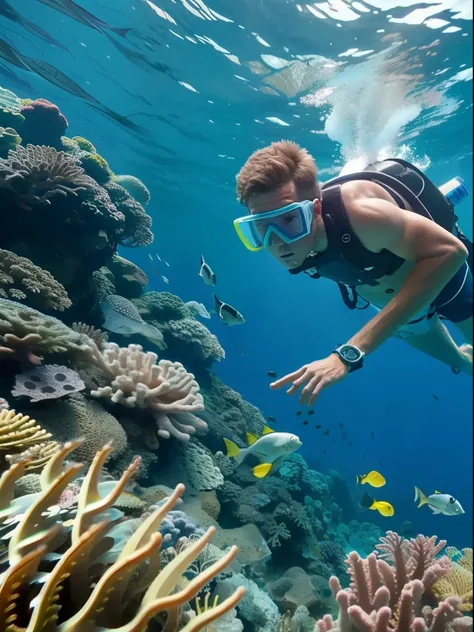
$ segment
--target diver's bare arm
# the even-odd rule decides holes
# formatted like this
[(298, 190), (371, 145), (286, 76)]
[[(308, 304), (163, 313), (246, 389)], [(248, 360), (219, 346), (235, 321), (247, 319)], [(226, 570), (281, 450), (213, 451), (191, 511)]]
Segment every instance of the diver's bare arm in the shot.
[(434, 222), (416, 214), (402, 209), (388, 201), (376, 198), (353, 199), (344, 200), (347, 212), (354, 231), (368, 249), (377, 252), (386, 249), (407, 260), (416, 262), (399, 291), (389, 303), (348, 342), (368, 353), (373, 351), (422, 309), (431, 303), (467, 258), (467, 250), (459, 240)]

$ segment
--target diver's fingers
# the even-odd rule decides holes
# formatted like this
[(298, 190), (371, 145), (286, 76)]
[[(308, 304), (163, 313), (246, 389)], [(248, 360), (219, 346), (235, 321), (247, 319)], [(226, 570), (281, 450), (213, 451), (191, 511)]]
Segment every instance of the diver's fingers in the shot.
[(306, 371), (306, 367), (303, 367), (298, 370), (285, 376), (274, 382), (270, 384), (270, 388), (277, 389), (286, 384), (287, 384), (295, 379), (300, 377)]
[(324, 379), (322, 379), (319, 383), (314, 389), (309, 402), (309, 406), (312, 406), (322, 390), (327, 386), (330, 382)]
[(306, 401), (309, 397), (310, 402), (314, 391), (322, 378), (318, 375), (313, 377), (303, 389), (301, 395), (299, 402), (304, 405)]

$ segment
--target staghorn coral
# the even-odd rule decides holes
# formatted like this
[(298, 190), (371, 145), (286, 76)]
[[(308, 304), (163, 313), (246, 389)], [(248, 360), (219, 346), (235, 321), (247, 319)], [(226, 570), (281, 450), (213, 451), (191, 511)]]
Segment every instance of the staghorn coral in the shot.
[(121, 186), (114, 182), (107, 182), (104, 186), (112, 201), (125, 218), (125, 225), (121, 243), (127, 247), (134, 247), (147, 246), (153, 243), (154, 236), (151, 230), (152, 220), (143, 207)]
[(13, 128), (9, 127), (0, 127), (0, 158), (7, 158), (9, 150), (14, 150), (21, 141), (21, 138), (18, 134)]
[(61, 138), (64, 134), (68, 126), (68, 122), (66, 118), (60, 111), (58, 107), (46, 99), (38, 99), (22, 105), (20, 112), (24, 118), (24, 122), (21, 129), (23, 144), (42, 145), (50, 146), (60, 150), (62, 146)]
[(107, 162), (103, 157), (96, 153), (91, 153), (85, 152), (80, 159), (80, 164), (86, 174), (95, 180), (98, 184), (103, 185), (110, 181), (113, 174)]
[(21, 299), (27, 301), (31, 307), (47, 310), (51, 309), (62, 311), (70, 307), (72, 303), (64, 287), (47, 271), (33, 264), (32, 260), (17, 255), (7, 250), (0, 249), (0, 294), (5, 298), (14, 298), (12, 293), (16, 293), (15, 297), (19, 298), (18, 291), (22, 294)]
[[(211, 527), (201, 538), (179, 554), (162, 569), (159, 560), (162, 536), (155, 531), (184, 491), (184, 485), (178, 485), (167, 502), (156, 510), (140, 525), (132, 531), (111, 562), (107, 557), (107, 549), (114, 545), (111, 516), (119, 517), (122, 513), (111, 508), (140, 464), (138, 458), (131, 463), (118, 482), (100, 483), (100, 471), (110, 451), (109, 445), (98, 452), (81, 486), (75, 515), (70, 526), (61, 521), (61, 514), (53, 517), (47, 509), (57, 504), (61, 494), (76, 475), (81, 466), (64, 462), (80, 441), (67, 443), (48, 463), (41, 476), (42, 493), (22, 499), (23, 503), (13, 500), (14, 483), (24, 474), (24, 463), (16, 463), (0, 478), (0, 523), (10, 531), (8, 551), (8, 567), (2, 578), (0, 609), (0, 629), (13, 632), (26, 616), (27, 631), (53, 629), (66, 632), (127, 630), (131, 632), (143, 632), (154, 617), (157, 630), (172, 632), (178, 628), (181, 610), (204, 586), (225, 569), (239, 551), (235, 546), (213, 565), (182, 587), (180, 577), (209, 542), (215, 530)], [(197, 616), (183, 628), (183, 632), (197, 632), (236, 606), (245, 591), (239, 587), (230, 597), (215, 607)], [(50, 546), (53, 551), (65, 543), (61, 555), (49, 556), (54, 562), (43, 576), (40, 590), (35, 592), (36, 572)], [(98, 553), (91, 554), (100, 541), (105, 567), (99, 576), (91, 570)], [(22, 610), (20, 597), (38, 595), (25, 614)], [(103, 539), (109, 531), (111, 537)]]
[(23, 373), (15, 375), (15, 385), (12, 391), (12, 395), (16, 397), (23, 396), (29, 397), (32, 403), (48, 399), (56, 399), (85, 389), (85, 384), (76, 372), (69, 368), (64, 366), (54, 365), (43, 365)]
[(291, 533), (287, 528), (284, 522), (277, 523), (270, 524), (268, 529), (271, 537), (267, 540), (267, 544), (272, 548), (281, 547), (281, 539), (286, 540), (291, 538)]
[(89, 349), (89, 339), (83, 335), (75, 332), (59, 320), (17, 302), (6, 299), (0, 298), (0, 346), (0, 354), (19, 355), (32, 355), (31, 359), (34, 363), (35, 354), (58, 353), (74, 352), (79, 354)]
[(109, 343), (101, 354), (96, 347), (89, 359), (109, 377), (110, 385), (90, 392), (92, 397), (109, 399), (113, 402), (132, 408), (148, 409), (152, 414), (156, 423), (158, 436), (164, 438), (172, 436), (185, 441), (199, 429), (206, 430), (208, 425), (191, 413), (203, 410), (203, 400), (193, 374), (187, 372), (181, 363), (176, 363), (166, 360), (161, 360), (157, 363), (158, 358), (157, 354), (150, 352), (145, 353), (140, 345), (130, 345), (126, 348), (119, 348), (117, 344)]
[(141, 180), (132, 175), (115, 175), (113, 178), (113, 182), (121, 186), (141, 205), (146, 206), (150, 202), (151, 196), (150, 192)]
[(172, 338), (179, 342), (188, 352), (188, 350), (200, 360), (209, 362), (218, 361), (225, 358), (225, 351), (221, 346), (216, 336), (209, 331), (207, 327), (200, 322), (192, 318), (183, 318), (179, 320), (170, 320), (163, 324), (161, 328), (164, 334)]
[(17, 206), (25, 210), (31, 210), (35, 206), (47, 205), (51, 204), (50, 199), (56, 196), (75, 196), (82, 190), (93, 188), (95, 184), (94, 180), (87, 176), (74, 157), (51, 147), (30, 145), (25, 148), (20, 145), (14, 150), (10, 150), (7, 159), (0, 159), (0, 188), (5, 188), (13, 192)]

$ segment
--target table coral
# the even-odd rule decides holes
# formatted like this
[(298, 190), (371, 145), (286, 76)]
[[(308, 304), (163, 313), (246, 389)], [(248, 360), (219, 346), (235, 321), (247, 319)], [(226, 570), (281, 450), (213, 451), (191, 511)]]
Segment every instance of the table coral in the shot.
[(6, 298), (13, 298), (27, 301), (33, 307), (40, 309), (51, 309), (62, 311), (69, 308), (72, 304), (63, 285), (58, 282), (49, 272), (33, 264), (31, 260), (25, 257), (21, 257), (7, 250), (0, 249), (0, 295)]
[(204, 408), (203, 399), (199, 391), (199, 386), (192, 374), (187, 372), (181, 363), (161, 360), (157, 363), (158, 355), (149, 351), (145, 353), (140, 345), (130, 345), (126, 348), (119, 348), (115, 343), (108, 343), (102, 353), (96, 348), (89, 359), (110, 378), (110, 385), (91, 391), (93, 397), (109, 399), (113, 402), (132, 408), (148, 409), (152, 414), (158, 428), (157, 433), (159, 437), (166, 438), (173, 436), (181, 440), (188, 440), (198, 429), (207, 430), (207, 424), (192, 414)]

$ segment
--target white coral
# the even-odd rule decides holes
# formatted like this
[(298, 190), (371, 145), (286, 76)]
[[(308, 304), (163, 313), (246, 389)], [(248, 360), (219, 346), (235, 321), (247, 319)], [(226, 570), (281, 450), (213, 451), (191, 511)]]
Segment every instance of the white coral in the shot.
[(121, 348), (114, 343), (108, 343), (101, 352), (93, 344), (91, 360), (111, 378), (110, 385), (90, 392), (93, 397), (105, 397), (116, 403), (132, 408), (143, 408), (151, 411), (157, 424), (159, 436), (165, 438), (172, 436), (187, 441), (198, 429), (207, 430), (207, 424), (191, 413), (204, 410), (203, 398), (193, 374), (187, 372), (182, 363), (160, 360), (157, 364), (158, 356), (152, 352), (144, 352), (142, 346), (130, 344), (127, 348)]

